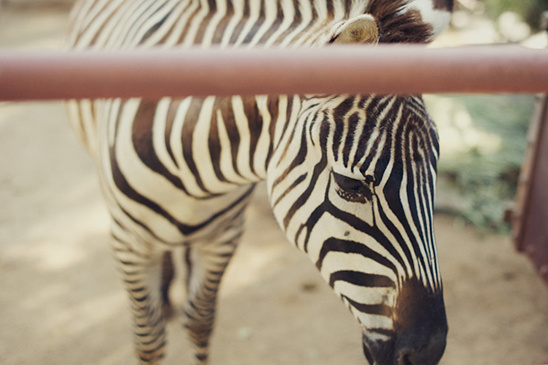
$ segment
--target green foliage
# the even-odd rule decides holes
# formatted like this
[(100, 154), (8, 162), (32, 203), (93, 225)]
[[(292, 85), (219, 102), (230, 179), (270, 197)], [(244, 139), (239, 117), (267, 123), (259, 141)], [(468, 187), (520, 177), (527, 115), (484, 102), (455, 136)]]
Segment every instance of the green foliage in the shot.
[[(526, 136), (534, 105), (534, 97), (530, 95), (466, 95), (468, 96), (434, 97), (428, 101), (433, 110), (433, 115), (438, 125), (442, 151), (439, 167), (439, 178), (444, 182), (443, 187), (451, 190), (450, 194), (457, 197), (459, 214), (467, 221), (480, 228), (505, 232), (508, 228), (503, 221), (504, 211), (508, 203), (514, 200), (520, 170), (527, 143)], [(444, 113), (436, 112), (436, 104), (441, 102), (451, 106)]]
[(520, 1), (512, 0), (481, 0), (485, 7), (486, 12), (488, 16), (495, 19), (503, 13), (503, 12), (510, 11), (514, 12), (522, 16), (523, 18), (533, 29), (538, 30), (540, 26), (540, 19), (542, 11), (548, 11), (548, 0), (518, 0)]

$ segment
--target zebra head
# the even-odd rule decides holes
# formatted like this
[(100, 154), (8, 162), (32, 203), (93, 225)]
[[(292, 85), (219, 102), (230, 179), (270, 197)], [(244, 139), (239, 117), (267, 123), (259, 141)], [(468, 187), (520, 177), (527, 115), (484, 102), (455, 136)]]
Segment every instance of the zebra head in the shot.
[[(369, 363), (379, 365), (400, 365), (437, 364), (444, 352), (448, 330), (433, 230), (433, 205), (439, 148), (437, 132), (420, 96), (337, 95), (294, 97), (288, 131), (281, 136), (269, 168), (267, 181), (275, 216), (291, 241), (309, 256), (325, 279), (350, 310), (362, 328), (364, 353)], [(355, 43), (429, 41), (438, 30), (438, 25), (422, 22), (407, 27), (417, 30), (409, 41), (406, 34), (382, 25), (395, 21), (384, 14), (384, 21), (379, 21), (382, 10), (375, 13), (362, 15), (342, 23), (329, 36), (330, 42)], [(427, 3), (436, 4), (441, 2), (417, 1), (396, 13), (401, 17), (409, 16), (410, 21), (421, 20), (421, 6)], [(371, 1), (370, 6), (377, 7), (380, 1)]]
[(371, 364), (436, 364), (444, 351), (447, 325), (433, 232), (433, 204), (438, 154), (438, 137), (433, 123), (427, 113), (420, 97), (406, 96), (339, 96), (325, 99), (310, 98), (302, 102), (302, 111), (297, 122), (300, 126), (290, 135), (269, 175), (270, 193), (275, 215), (291, 241), (311, 258), (325, 279), (351, 311), (362, 327), (365, 354)]

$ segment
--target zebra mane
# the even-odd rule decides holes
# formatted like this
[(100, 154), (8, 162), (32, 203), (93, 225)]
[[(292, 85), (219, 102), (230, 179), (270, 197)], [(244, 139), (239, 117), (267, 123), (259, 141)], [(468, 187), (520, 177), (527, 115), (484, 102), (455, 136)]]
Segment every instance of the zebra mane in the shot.
[(379, 43), (427, 43), (434, 39), (447, 25), (453, 6), (453, 0), (332, 0), (322, 1), (314, 0), (315, 7), (320, 17), (329, 18), (329, 14), (324, 14), (327, 9), (319, 5), (327, 5), (330, 10), (343, 8), (347, 17), (353, 17), (366, 13), (370, 14), (376, 19), (380, 34)]
[(432, 26), (424, 22), (419, 11), (412, 9), (404, 11), (408, 1), (406, 0), (396, 0), (392, 1), (380, 0), (371, 0), (368, 5), (366, 12), (372, 15), (376, 18), (379, 29), (379, 43), (425, 43), (432, 39), (434, 35)]

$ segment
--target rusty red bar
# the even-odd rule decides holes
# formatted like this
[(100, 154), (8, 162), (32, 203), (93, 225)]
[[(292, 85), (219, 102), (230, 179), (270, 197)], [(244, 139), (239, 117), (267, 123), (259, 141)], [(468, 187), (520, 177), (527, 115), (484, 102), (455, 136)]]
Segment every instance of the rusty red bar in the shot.
[(548, 286), (548, 230), (546, 226), (548, 219), (548, 180), (548, 165), (546, 161), (548, 157), (548, 96), (544, 95), (537, 102), (535, 113), (530, 127), (528, 139), (529, 144), (527, 153), (521, 171), (516, 199), (516, 203), (512, 218), (513, 238), (517, 249), (526, 253), (537, 268), (540, 275)]
[(548, 50), (535, 50), (510, 46), (454, 48), (427, 48), (420, 46), (383, 46), (372, 47), (338, 46), (313, 49), (208, 49), (93, 52), (89, 51), (45, 52), (0, 52), (0, 100), (37, 100), (78, 98), (139, 97), (155, 99), (165, 96), (180, 97), (186, 96), (225, 95), (335, 93), (365, 94), (418, 93), (501, 93), (505, 92), (532, 93), (548, 91)]

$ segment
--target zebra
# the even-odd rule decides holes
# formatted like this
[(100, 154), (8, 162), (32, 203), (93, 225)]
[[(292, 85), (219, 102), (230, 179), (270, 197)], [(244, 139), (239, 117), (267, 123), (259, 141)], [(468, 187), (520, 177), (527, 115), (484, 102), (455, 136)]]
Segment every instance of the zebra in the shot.
[[(167, 291), (173, 277), (173, 259), (185, 262), (187, 298), (183, 313), (196, 364), (207, 364), (219, 285), (243, 231), (244, 212), (257, 182), (266, 181), (270, 203), (277, 221), (290, 242), (306, 254), (358, 322), (363, 332), (363, 350), (367, 363), (380, 365), (437, 364), (444, 353), (448, 328), (433, 230), (433, 204), (439, 147), (437, 132), (420, 95), (258, 95), (254, 96), (165, 98), (157, 101), (136, 98), (69, 101), (68, 107), (73, 125), (92, 156), (111, 219), (112, 249), (130, 299), (139, 362), (150, 364), (159, 363), (164, 355), (166, 313), (170, 305)], [(448, 25), (453, 0), (79, 0), (72, 11), (67, 45), (75, 50), (105, 50), (196, 47), (247, 48), (334, 47), (338, 44), (429, 43)]]

